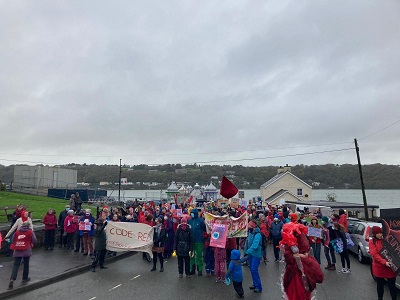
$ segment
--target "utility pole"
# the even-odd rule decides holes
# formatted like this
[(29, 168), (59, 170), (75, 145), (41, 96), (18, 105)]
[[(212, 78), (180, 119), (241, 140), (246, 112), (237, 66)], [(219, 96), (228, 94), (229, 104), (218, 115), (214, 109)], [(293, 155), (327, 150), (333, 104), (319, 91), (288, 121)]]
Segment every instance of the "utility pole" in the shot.
[(119, 174), (119, 183), (118, 187), (119, 185), (118, 196), (118, 201), (120, 204), (120, 197), (121, 185), (121, 181), (122, 167), (122, 163), (121, 165), (122, 159), (120, 159), (120, 163)]
[(364, 209), (365, 217), (366, 221), (369, 221), (369, 216), (368, 212), (367, 201), (365, 192), (365, 188), (363, 179), (361, 163), (360, 159), (358, 143), (357, 144), (357, 139), (354, 139), (356, 152), (357, 156), (359, 172), (360, 176), (362, 190), (363, 198)]

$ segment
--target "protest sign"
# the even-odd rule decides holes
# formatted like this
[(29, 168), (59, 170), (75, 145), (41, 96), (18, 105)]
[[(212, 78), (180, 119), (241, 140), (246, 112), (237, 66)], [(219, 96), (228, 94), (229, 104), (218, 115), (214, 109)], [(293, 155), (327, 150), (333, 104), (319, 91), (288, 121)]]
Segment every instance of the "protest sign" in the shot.
[(153, 228), (147, 224), (127, 222), (109, 222), (106, 227), (107, 246), (107, 250), (119, 252), (124, 251), (132, 251), (145, 252), (152, 256), (153, 236)]
[(211, 234), (210, 242), (210, 246), (213, 247), (221, 248), (225, 248), (226, 244), (227, 235), (228, 229), (228, 225), (224, 224), (222, 224), (214, 223)]
[(400, 274), (400, 209), (393, 209), (387, 210), (381, 209), (382, 225), (383, 237), (384, 239), (383, 248), (380, 253), (383, 258), (388, 261), (392, 264), (391, 268), (395, 273)]
[(240, 202), (239, 198), (233, 198), (232, 197), (230, 206), (233, 208), (238, 208), (239, 206), (239, 200)]
[(218, 205), (218, 207), (220, 207), (224, 208), (228, 206), (229, 202), (229, 200), (227, 199), (219, 199), (217, 203)]
[(172, 216), (175, 218), (181, 218), (182, 216), (182, 209), (172, 209), (171, 212), (172, 212)]
[(309, 227), (308, 228), (308, 236), (313, 237), (320, 238), (321, 240), (322, 236), (322, 230), (321, 228)]
[(90, 231), (91, 229), (91, 223), (85, 222), (79, 222), (79, 230), (82, 231)]
[(205, 213), (205, 221), (207, 233), (211, 233), (214, 223), (224, 224), (228, 224), (228, 231), (227, 238), (238, 237), (247, 237), (247, 227), (248, 223), (247, 216), (247, 211), (238, 218), (229, 217), (228, 215), (222, 216), (216, 216), (209, 213)]

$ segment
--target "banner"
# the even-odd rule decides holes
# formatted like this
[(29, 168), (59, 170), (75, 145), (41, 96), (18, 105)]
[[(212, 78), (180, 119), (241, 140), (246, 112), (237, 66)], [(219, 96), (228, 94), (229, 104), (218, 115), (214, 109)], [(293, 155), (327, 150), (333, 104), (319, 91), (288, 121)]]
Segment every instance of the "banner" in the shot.
[(82, 231), (91, 231), (91, 223), (87, 222), (79, 222), (79, 230)]
[(228, 215), (222, 216), (216, 216), (206, 212), (205, 215), (205, 221), (207, 233), (211, 233), (214, 223), (224, 224), (228, 224), (228, 231), (227, 238), (240, 237), (247, 237), (247, 230), (248, 220), (247, 211), (238, 218), (229, 217)]
[(152, 256), (153, 236), (153, 228), (147, 224), (127, 222), (108, 222), (106, 228), (107, 246), (107, 250), (119, 252), (124, 251), (132, 251), (145, 252)]
[[(391, 268), (395, 273), (400, 274), (400, 219), (399, 215), (395, 216), (385, 216), (382, 222), (382, 226), (384, 242), (383, 243), (383, 248), (380, 253), (383, 258), (391, 263)], [(398, 209), (396, 213), (400, 213), (400, 209)]]
[(214, 223), (213, 226), (210, 241), (210, 246), (212, 247), (225, 248), (226, 244), (227, 235), (228, 229), (228, 225), (226, 224), (222, 224)]

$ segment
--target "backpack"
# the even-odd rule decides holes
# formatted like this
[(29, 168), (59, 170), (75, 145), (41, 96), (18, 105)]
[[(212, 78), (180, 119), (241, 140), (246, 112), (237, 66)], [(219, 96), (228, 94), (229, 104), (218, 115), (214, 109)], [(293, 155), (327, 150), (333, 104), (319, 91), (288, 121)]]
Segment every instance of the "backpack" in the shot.
[(264, 250), (267, 246), (267, 237), (261, 232), (260, 231), (261, 237), (261, 241), (260, 246), (261, 244), (261, 249)]

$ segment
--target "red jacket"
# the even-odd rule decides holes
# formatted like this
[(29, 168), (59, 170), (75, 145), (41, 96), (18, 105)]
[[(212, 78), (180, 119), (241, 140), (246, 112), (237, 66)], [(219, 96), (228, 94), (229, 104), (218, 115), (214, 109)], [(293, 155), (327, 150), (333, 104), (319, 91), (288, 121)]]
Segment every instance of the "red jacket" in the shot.
[(269, 230), (267, 228), (266, 220), (265, 219), (262, 223), (261, 221), (260, 228), (260, 232), (264, 234), (267, 237), (269, 237)]
[(348, 231), (348, 223), (347, 216), (346, 214), (342, 214), (339, 219), (338, 223), (344, 227), (345, 229), (346, 234)]
[(237, 248), (237, 245), (236, 238), (227, 238), (226, 243), (226, 249), (232, 249), (232, 250)]
[(381, 249), (382, 251), (383, 245), (383, 240), (379, 240), (379, 239), (374, 238), (369, 240), (369, 251), (372, 258), (372, 272), (374, 276), (381, 278), (394, 278), (397, 276), (395, 272), (392, 271), (392, 269), (386, 266), (386, 261), (380, 254)]
[(55, 214), (48, 214), (48, 213), (44, 216), (43, 223), (45, 226), (45, 230), (55, 230), (57, 227), (57, 218)]
[(77, 229), (78, 228), (76, 223), (74, 222), (73, 221), (74, 217), (71, 215), (69, 215), (65, 218), (64, 223), (64, 232), (69, 233), (75, 233), (75, 232)]

